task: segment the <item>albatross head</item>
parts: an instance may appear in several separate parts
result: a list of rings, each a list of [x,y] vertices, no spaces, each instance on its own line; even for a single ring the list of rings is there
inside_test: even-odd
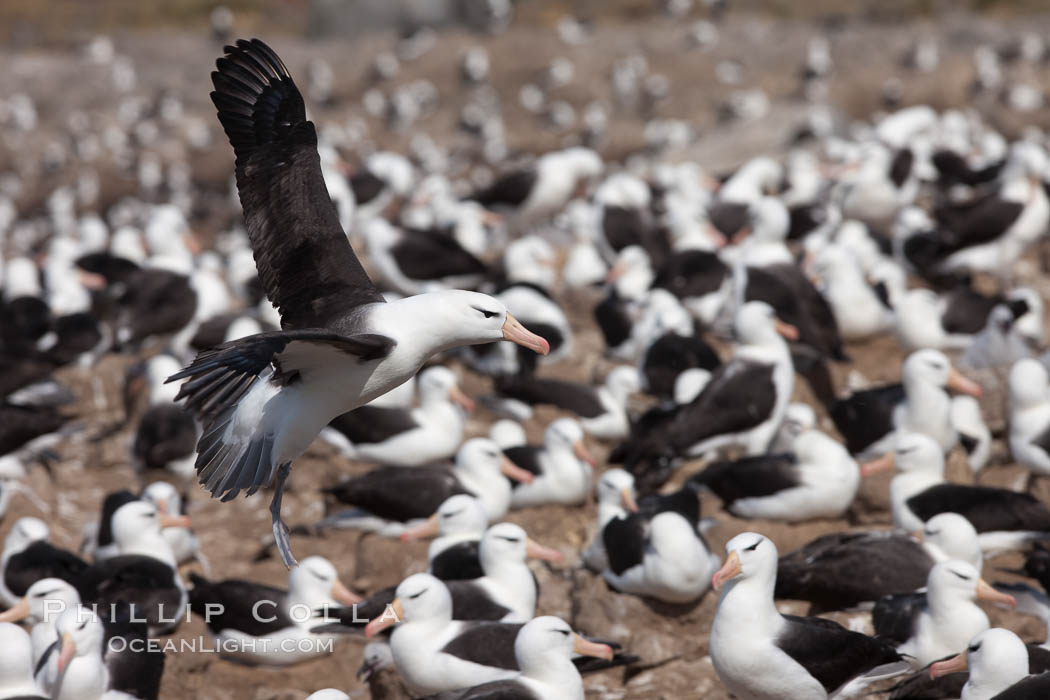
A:
[[[775,579],[778,558],[776,546],[765,536],[751,531],[736,536],[726,544],[727,557],[724,564],[712,577],[712,586],[717,590],[730,580],[757,577]]]
[[[610,646],[588,640],[574,633],[568,624],[559,618],[551,616],[544,616],[535,618],[523,626],[517,635],[514,646],[515,654],[524,676],[546,676],[570,659],[574,654],[612,660],[614,653]]]
[[[950,659],[932,664],[929,670],[930,678],[936,678],[952,673],[970,670],[970,677],[967,682],[968,690],[980,690],[994,694],[1001,692],[1028,675],[1028,653],[1024,642],[1011,631],[1001,628],[992,628],[982,632],[974,637],[965,651]],[[981,697],[990,697],[982,693]]]
[[[550,350],[549,341],[527,329],[509,313],[505,305],[493,297],[479,293],[460,290],[446,290],[407,298],[403,301],[422,305],[421,309],[427,314],[421,321],[430,325],[429,335],[434,338],[437,351],[463,345],[471,345],[503,340],[508,340],[543,355],[548,354]]]
[[[396,598],[388,606],[382,615],[371,620],[365,627],[365,638],[372,638],[383,630],[401,622],[411,623],[418,622],[437,621],[446,623],[452,619],[452,598],[446,584],[430,574],[420,573],[408,577],[399,584],[395,592]]]

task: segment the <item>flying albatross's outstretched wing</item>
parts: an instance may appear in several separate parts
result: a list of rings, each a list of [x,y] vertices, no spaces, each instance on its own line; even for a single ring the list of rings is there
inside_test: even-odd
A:
[[[212,76],[215,89],[210,95],[236,156],[236,182],[259,274],[268,297],[280,311],[283,329],[324,328],[341,319],[354,307],[385,300],[363,269],[340,226],[336,209],[330,198],[321,171],[314,124],[306,119],[303,99],[283,62],[263,41],[238,40],[236,47],[227,47]]]

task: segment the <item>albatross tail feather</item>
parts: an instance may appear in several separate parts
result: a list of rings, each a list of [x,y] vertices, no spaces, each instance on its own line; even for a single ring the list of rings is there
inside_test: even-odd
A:
[[[246,488],[249,495],[271,482],[276,470],[272,460],[273,437],[255,431],[262,404],[281,389],[269,381],[274,376],[273,357],[285,347],[286,339],[270,333],[236,340],[201,352],[189,366],[168,378],[168,382],[186,379],[175,399],[184,401],[187,408],[199,416],[203,423],[203,432],[197,444],[196,469],[199,481],[214,496],[228,502]]]

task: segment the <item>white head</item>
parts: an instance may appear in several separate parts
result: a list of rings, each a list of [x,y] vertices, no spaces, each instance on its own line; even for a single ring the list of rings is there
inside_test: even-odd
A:
[[[772,591],[776,577],[778,558],[777,549],[773,542],[764,536],[753,532],[745,532],[734,537],[725,546],[727,557],[721,569],[713,575],[712,586],[716,589],[728,583],[727,592],[740,581],[752,581],[759,586]]]
[[[335,603],[347,606],[360,602],[361,598],[353,593],[340,581],[337,571],[332,563],[324,557],[314,555],[304,559],[299,565],[292,569],[289,575],[289,604],[304,604],[312,608]]]
[[[940,446],[935,440],[921,433],[907,432],[897,434],[893,450],[874,460],[866,463],[861,467],[862,475],[867,476],[896,469],[900,473],[925,473],[943,475],[944,469],[944,456]]]
[[[142,491],[141,498],[153,504],[160,515],[167,515],[178,516],[183,514],[181,495],[173,484],[165,481],[157,481],[150,484]]]
[[[634,512],[639,509],[636,502],[637,494],[635,488],[635,478],[625,470],[620,468],[614,468],[604,471],[596,484],[596,498],[600,508],[604,506],[611,506],[628,511]]]
[[[541,616],[533,619],[523,626],[516,637],[514,648],[516,658],[524,676],[538,680],[555,682],[560,685],[571,683],[576,685],[582,695],[582,681],[571,661],[574,654],[597,657],[609,660],[613,659],[613,650],[608,645],[591,642],[575,634],[566,622],[559,618],[551,616]]]
[[[60,614],[55,623],[56,639],[60,645],[60,653],[58,659],[58,671],[60,675],[74,658],[98,658],[98,663],[102,663],[101,657],[103,650],[104,629],[101,621],[92,609],[82,606],[75,606]]]
[[[1016,607],[1016,600],[1011,596],[995,589],[982,579],[977,569],[970,564],[960,560],[948,560],[938,563],[931,569],[927,581],[928,594],[927,598],[931,611],[943,610],[949,616],[953,608],[961,602],[980,600],[1004,603],[1012,607]]]
[[[774,309],[769,305],[760,301],[751,301],[742,305],[737,312],[734,321],[734,333],[739,343],[749,345],[783,344],[782,335],[794,340],[798,338],[798,331],[794,327],[784,323],[777,318]]]
[[[907,389],[923,384],[952,389],[979,398],[982,392],[980,385],[966,378],[953,368],[946,355],[938,350],[925,349],[914,352],[907,357],[902,368],[902,382]]]
[[[1040,405],[1050,399],[1050,375],[1042,363],[1035,359],[1025,358],[1015,362],[1010,371],[1008,382],[1011,407],[1015,409],[1024,409]]]
[[[496,479],[500,473],[512,479],[525,483],[530,483],[535,476],[522,469],[509,460],[495,442],[486,438],[473,438],[463,443],[456,455],[456,470],[471,474],[480,479]]]
[[[350,696],[344,692],[333,688],[326,688],[315,692],[308,696],[305,700],[350,700]]]
[[[931,679],[952,673],[969,671],[970,675],[963,689],[962,700],[986,700],[995,697],[1025,677],[1029,675],[1029,654],[1024,642],[1014,632],[1001,628],[990,628],[976,635],[970,642],[966,650],[951,659],[934,663],[930,668]]]
[[[524,445],[528,442],[526,433],[524,428],[519,422],[509,419],[500,419],[491,426],[489,432],[490,439],[494,442],[502,449]]]
[[[440,505],[436,513],[437,517],[438,535],[443,536],[462,533],[480,533],[485,530],[487,523],[487,513],[479,500],[473,496],[466,494],[458,494],[447,499]]]
[[[544,436],[545,448],[551,451],[571,452],[579,459],[585,462],[593,468],[597,462],[587,449],[584,443],[584,433],[581,426],[575,419],[567,418],[561,418],[551,423],[546,430]]]
[[[440,505],[435,513],[422,523],[402,532],[400,539],[406,541],[431,537],[443,537],[451,535],[479,535],[483,533],[488,523],[488,514],[481,500],[473,496],[465,494],[459,494],[448,498]]]
[[[559,551],[540,545],[531,539],[520,526],[510,523],[500,523],[490,527],[482,537],[479,546],[479,559],[486,576],[497,574],[505,567],[512,565],[523,565],[528,557],[559,563],[563,558]]]
[[[44,621],[54,621],[57,615],[66,610],[77,607],[81,601],[78,592],[68,582],[55,578],[46,578],[37,581],[30,586],[20,601],[0,615],[0,622],[18,622],[27,619],[31,625]]]
[[[947,512],[937,514],[925,522],[919,538],[925,546],[931,550],[937,560],[953,559],[969,562],[979,573],[983,565],[983,553],[980,547],[977,531],[969,520],[958,513]]]
[[[630,394],[635,393],[641,390],[641,375],[637,368],[632,366],[617,366],[610,371],[605,381],[605,387],[614,398],[621,404],[625,403]]]
[[[395,599],[381,617],[375,618],[366,625],[365,632],[366,638],[371,638],[383,630],[400,622],[409,623],[425,623],[432,622],[444,625],[452,619],[452,597],[445,583],[430,574],[420,573],[408,577],[399,584],[395,592]]]
[[[425,345],[427,355],[459,346],[507,340],[544,355],[549,354],[549,343],[543,338],[529,331],[508,312],[504,304],[491,296],[462,290],[446,290],[403,298],[389,312],[395,314],[400,321],[415,325],[418,331],[420,343]]]
[[[418,375],[417,384],[421,405],[425,406],[450,401],[458,405],[470,414],[474,408],[474,402],[459,388],[455,374],[448,368],[437,364],[424,370]]]
[[[131,554],[149,556],[163,561],[175,568],[175,557],[170,545],[160,531],[165,527],[188,527],[191,521],[185,516],[161,515],[153,503],[143,500],[135,500],[124,504],[114,512],[111,520],[113,539],[121,554],[127,555]]]
[[[552,287],[556,278],[556,255],[551,245],[547,240],[536,235],[530,235],[515,240],[508,245],[504,253],[503,262],[510,282],[528,282],[546,289]]]

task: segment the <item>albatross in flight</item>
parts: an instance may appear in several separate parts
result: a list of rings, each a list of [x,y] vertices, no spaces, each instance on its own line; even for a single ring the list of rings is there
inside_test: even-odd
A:
[[[280,511],[282,492],[293,459],[303,453],[324,426],[337,416],[371,401],[412,377],[430,356],[453,347],[506,339],[540,353],[550,352],[547,341],[524,328],[499,301],[483,294],[453,290],[422,294],[387,303],[362,267],[348,241],[322,177],[314,124],[306,119],[304,101],[282,60],[262,40],[240,40],[217,61],[211,97],[234,151],[237,186],[258,271],[268,297],[281,313],[281,330],[248,336],[201,352],[189,366],[168,379],[185,381],[177,397],[199,415],[205,427],[197,446],[196,468],[201,485],[226,502],[246,489],[248,496],[272,482],[275,486],[271,507],[274,537],[286,567],[296,566]]]

